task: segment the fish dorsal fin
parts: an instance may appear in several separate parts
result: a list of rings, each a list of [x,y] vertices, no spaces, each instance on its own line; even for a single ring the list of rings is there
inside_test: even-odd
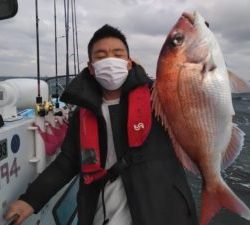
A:
[[[172,131],[170,130],[172,129],[168,129],[170,137],[172,141],[175,152],[177,157],[180,161],[183,167],[194,174],[200,174],[198,167],[195,164],[186,153],[180,145],[176,140]]]
[[[152,88],[151,101],[152,99],[152,108],[154,111],[155,115],[158,120],[161,119],[162,127],[163,125],[166,130],[168,127],[167,121],[166,119],[166,115],[165,117],[164,112],[158,96],[157,89],[155,86],[155,81]]]
[[[199,171],[197,167],[185,152],[178,142],[177,142],[175,137],[172,131],[170,125],[169,127],[168,122],[163,110],[161,103],[158,96],[157,89],[155,86],[155,83],[154,83],[152,92],[151,96],[152,102],[152,107],[155,113],[155,116],[159,119],[161,120],[162,124],[167,131],[168,129],[168,133],[172,141],[173,146],[177,157],[180,161],[185,169],[186,169],[195,174],[199,174]]]
[[[240,153],[242,149],[244,142],[244,137],[245,133],[241,130],[238,128],[236,124],[233,124],[232,135],[230,142],[223,156],[221,168],[224,170],[231,165]]]
[[[250,86],[249,82],[246,81],[240,78],[234,73],[232,71],[228,70],[228,74],[230,82],[231,90],[232,93],[246,93],[250,92]]]

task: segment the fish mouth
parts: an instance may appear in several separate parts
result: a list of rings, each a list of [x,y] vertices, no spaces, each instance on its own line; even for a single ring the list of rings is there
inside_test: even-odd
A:
[[[187,12],[184,12],[181,17],[186,20],[192,25],[194,25],[195,21],[195,15]]]

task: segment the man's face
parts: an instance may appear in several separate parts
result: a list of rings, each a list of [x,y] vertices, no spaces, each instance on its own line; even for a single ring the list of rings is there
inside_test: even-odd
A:
[[[124,44],[120,39],[112,37],[107,37],[109,38],[104,38],[94,43],[91,54],[91,62],[88,63],[88,66],[91,74],[94,74],[94,70],[92,65],[91,64],[96,62],[99,60],[104,59],[110,57],[120,58],[128,61],[128,70],[131,69],[132,65],[132,63],[130,59],[129,58],[127,50]]]

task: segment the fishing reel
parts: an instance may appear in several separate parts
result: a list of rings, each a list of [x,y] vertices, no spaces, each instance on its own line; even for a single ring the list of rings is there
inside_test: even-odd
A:
[[[46,116],[50,111],[53,111],[54,107],[52,103],[48,101],[46,101],[42,102],[42,98],[41,97],[37,97],[36,101],[36,105],[35,109],[36,111],[36,115],[38,115],[42,117]]]

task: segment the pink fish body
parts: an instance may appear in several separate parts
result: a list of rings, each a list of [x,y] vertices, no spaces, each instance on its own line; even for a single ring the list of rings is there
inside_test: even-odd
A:
[[[242,148],[244,140],[244,133],[231,121],[234,114],[232,102],[229,77],[221,50],[214,36],[205,23],[205,19],[198,13],[192,14],[184,13],[170,32],[163,46],[158,60],[156,81],[155,81],[152,95],[153,105],[156,115],[160,117],[164,126],[167,128],[173,143],[176,154],[179,159],[185,168],[195,173],[200,173],[203,179],[202,200],[200,224],[207,225],[214,215],[223,207],[224,207],[240,215],[246,219],[250,220],[250,211],[246,205],[236,196],[223,180],[220,173],[221,169],[225,169],[233,162],[240,152]]]

